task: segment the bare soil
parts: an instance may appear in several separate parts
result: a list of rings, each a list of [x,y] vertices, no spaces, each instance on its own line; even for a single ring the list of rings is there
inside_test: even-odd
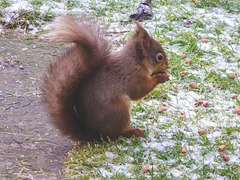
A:
[[[65,179],[62,175],[63,163],[67,151],[71,149],[72,143],[69,139],[60,135],[58,131],[52,126],[44,108],[40,91],[41,81],[46,70],[50,62],[55,59],[55,55],[59,54],[57,45],[50,42],[33,39],[24,39],[9,35],[7,36],[0,36],[0,163],[0,179]]]

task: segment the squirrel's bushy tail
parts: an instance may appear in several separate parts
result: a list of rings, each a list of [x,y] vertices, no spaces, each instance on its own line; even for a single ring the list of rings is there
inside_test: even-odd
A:
[[[62,42],[74,43],[74,45],[61,57],[54,63],[50,65],[48,75],[45,76],[42,89],[44,94],[44,98],[47,108],[55,126],[60,129],[63,134],[69,136],[73,139],[78,140],[84,138],[79,120],[74,110],[74,103],[77,98],[78,90],[83,82],[88,78],[105,62],[109,55],[110,51],[109,43],[105,38],[100,28],[96,23],[83,21],[68,17],[57,19],[57,21],[53,24],[54,29],[50,34],[50,38]]]

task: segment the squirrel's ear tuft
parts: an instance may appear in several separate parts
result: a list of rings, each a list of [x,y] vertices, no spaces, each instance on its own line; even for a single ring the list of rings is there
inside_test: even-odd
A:
[[[140,21],[133,20],[134,23],[137,27],[137,29],[144,29],[139,22]]]
[[[141,41],[139,43],[140,47],[139,49],[138,47],[138,51],[141,50],[141,54],[144,56],[147,56],[147,49],[149,49],[151,45],[151,39],[147,31],[142,27],[138,21],[134,21],[134,23],[135,23],[137,27],[135,35],[135,37]]]
[[[133,20],[133,21],[136,25],[137,26],[136,30],[136,34],[139,34],[143,36],[149,36],[148,32],[144,29],[138,21]]]

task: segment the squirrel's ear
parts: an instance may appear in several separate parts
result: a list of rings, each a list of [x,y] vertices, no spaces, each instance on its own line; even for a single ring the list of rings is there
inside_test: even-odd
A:
[[[139,38],[139,43],[140,47],[138,47],[138,51],[139,53],[141,52],[143,56],[145,56],[146,58],[147,54],[147,50],[150,48],[151,44],[151,39],[147,31],[142,27],[138,21],[134,21],[134,23],[135,23],[137,27],[135,35],[138,40]]]
[[[148,37],[149,39],[149,35],[148,32],[143,28],[139,22],[134,20],[133,22],[135,23],[137,27],[136,30],[136,35],[141,36],[145,38],[147,38]]]

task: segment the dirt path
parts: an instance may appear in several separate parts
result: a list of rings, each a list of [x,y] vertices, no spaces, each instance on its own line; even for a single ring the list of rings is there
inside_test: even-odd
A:
[[[49,124],[49,119],[45,113],[41,99],[39,87],[40,87],[42,76],[49,62],[54,59],[53,55],[57,53],[58,48],[51,44],[44,41],[34,40],[24,40],[11,36],[0,37],[0,125],[0,179],[62,179],[61,173],[64,157],[66,152],[71,149],[72,142],[58,134],[57,130]]]

